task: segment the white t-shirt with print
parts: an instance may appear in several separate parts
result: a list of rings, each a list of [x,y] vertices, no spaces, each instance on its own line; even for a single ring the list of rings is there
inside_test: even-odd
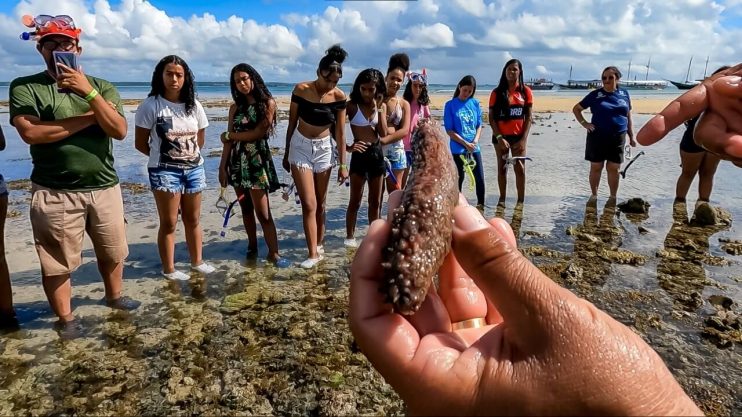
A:
[[[190,114],[185,114],[185,103],[172,103],[158,95],[146,98],[137,109],[135,119],[135,126],[151,130],[149,139],[150,151],[148,168],[167,167],[188,169],[196,167],[204,163],[199,148],[197,138],[198,131],[208,126],[208,120],[204,110],[199,101],[195,100],[195,106]]]

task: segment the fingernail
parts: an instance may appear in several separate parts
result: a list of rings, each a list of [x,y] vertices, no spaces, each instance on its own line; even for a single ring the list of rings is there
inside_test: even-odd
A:
[[[484,230],[491,227],[481,214],[479,210],[474,207],[468,205],[466,206],[456,208],[454,212],[454,228],[461,232],[469,232],[481,230]]]

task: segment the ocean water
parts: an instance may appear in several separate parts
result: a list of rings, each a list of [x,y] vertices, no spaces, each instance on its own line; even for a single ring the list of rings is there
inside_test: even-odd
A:
[[[198,97],[203,99],[212,98],[230,98],[230,87],[228,82],[197,82],[196,86]],[[144,99],[150,90],[150,82],[113,82],[119,91],[122,98],[127,99]],[[556,85],[553,90],[544,90],[534,91],[535,96],[554,96],[581,97],[585,95],[588,90],[560,90]],[[650,97],[676,95],[681,91],[671,86],[663,90],[631,91],[631,97]],[[294,83],[284,83],[270,82],[266,84],[274,96],[290,96],[294,86]],[[428,89],[430,94],[452,95],[456,88],[455,84],[429,84]],[[7,101],[9,82],[0,82],[0,101]],[[497,85],[489,84],[480,84],[476,87],[479,93],[492,91]],[[349,94],[353,84],[343,83],[339,87]]]

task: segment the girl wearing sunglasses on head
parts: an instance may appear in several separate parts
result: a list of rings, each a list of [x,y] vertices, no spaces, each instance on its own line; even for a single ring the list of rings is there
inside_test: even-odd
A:
[[[323,243],[325,231],[325,203],[333,162],[332,137],[336,140],[338,156],[338,184],[344,183],[348,177],[348,167],[344,162],[346,153],[345,140],[346,95],[337,85],[342,76],[342,65],[348,53],[338,45],[333,45],[319,62],[316,80],[297,83],[292,93],[283,164],[284,169],[292,174],[301,201],[303,222],[308,251],[308,258],[300,264],[304,268],[312,268],[323,260]]]
[[[610,198],[615,199],[619,184],[619,170],[624,158],[624,150],[627,134],[632,147],[636,146],[633,132],[631,114],[631,103],[628,91],[618,86],[621,73],[616,66],[608,66],[602,72],[602,88],[594,90],[588,94],[578,103],[573,108],[573,112],[577,120],[587,131],[585,158],[590,164],[589,182],[591,190],[591,198],[596,198],[603,168],[606,168],[610,193]],[[584,118],[582,112],[588,107],[591,111],[592,117],[590,123]]]
[[[413,160],[412,145],[412,138],[417,128],[419,121],[430,117],[430,112],[429,105],[430,101],[427,89],[427,76],[425,70],[419,73],[415,72],[408,73],[408,81],[403,94],[404,100],[408,102],[410,107],[410,122],[408,132],[403,139],[407,165],[401,183],[401,187],[404,188],[406,184]]]

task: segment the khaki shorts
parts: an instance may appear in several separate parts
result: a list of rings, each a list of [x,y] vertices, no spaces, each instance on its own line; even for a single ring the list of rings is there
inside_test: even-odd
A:
[[[83,232],[87,232],[92,241],[97,260],[115,263],[122,262],[128,255],[121,190],[119,185],[100,190],[76,192],[50,189],[33,183],[30,216],[35,244],[40,262],[43,276],[65,275],[72,272],[78,268],[82,262]]]

